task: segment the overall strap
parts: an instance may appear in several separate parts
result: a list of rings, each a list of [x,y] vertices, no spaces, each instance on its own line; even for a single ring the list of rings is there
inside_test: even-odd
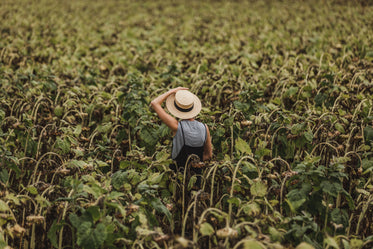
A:
[[[182,125],[182,122],[181,121],[179,122],[182,134],[184,145],[185,147],[185,138]]]
[[[207,137],[207,128],[205,124],[203,124],[205,129],[205,133],[204,144],[206,143]]]

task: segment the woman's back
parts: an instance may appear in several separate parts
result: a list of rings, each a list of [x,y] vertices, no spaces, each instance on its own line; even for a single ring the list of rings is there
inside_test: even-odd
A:
[[[183,147],[184,146],[195,148],[199,148],[196,150],[201,150],[203,156],[203,147],[205,143],[207,134],[205,125],[198,121],[194,120],[192,121],[188,120],[184,120],[179,122],[178,128],[173,140],[172,155],[172,159],[176,159]],[[202,156],[201,159],[202,161]]]

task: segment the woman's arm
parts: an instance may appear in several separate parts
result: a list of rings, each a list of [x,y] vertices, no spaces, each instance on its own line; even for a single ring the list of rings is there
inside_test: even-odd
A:
[[[175,93],[179,90],[188,90],[188,88],[180,87],[178,87],[170,90],[151,101],[151,106],[155,111],[158,115],[161,120],[171,129],[174,134],[176,133],[178,126],[178,121],[164,110],[161,105],[166,100],[168,96]]]
[[[206,141],[204,146],[203,161],[208,160],[212,158],[212,146],[210,133],[208,128],[206,124],[205,127],[206,125],[206,130],[207,134]]]

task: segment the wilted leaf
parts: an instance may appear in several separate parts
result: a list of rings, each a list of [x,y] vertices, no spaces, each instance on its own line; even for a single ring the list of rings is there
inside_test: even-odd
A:
[[[202,223],[199,229],[199,232],[204,236],[209,236],[211,235],[215,232],[214,229],[209,223],[205,222],[203,223]]]
[[[21,237],[26,231],[27,230],[18,224],[15,224],[10,230],[13,236]]]
[[[187,248],[191,243],[192,245],[192,241],[190,241],[186,239],[183,237],[177,237],[176,240],[183,248]]]
[[[83,169],[87,164],[86,162],[77,160],[70,160],[72,161],[68,162],[68,166],[72,168],[76,168]]]
[[[242,154],[251,154],[252,152],[250,147],[248,143],[239,137],[235,140],[235,149],[241,153]]]
[[[316,248],[311,245],[305,242],[303,242],[299,244],[296,248],[297,249],[314,249]]]
[[[255,181],[251,186],[250,190],[252,195],[255,196],[262,197],[266,195],[267,193],[267,188],[266,184],[260,181]]]
[[[350,241],[350,245],[352,249],[362,248],[362,247],[364,243],[362,240],[354,238],[353,237]]]
[[[238,236],[238,234],[237,230],[233,229],[230,227],[225,227],[225,228],[217,230],[216,233],[217,237],[222,238],[234,238]]]
[[[261,210],[260,205],[255,202],[247,204],[246,204],[242,207],[244,212],[248,215],[251,216],[260,214]]]
[[[31,216],[27,216],[26,219],[28,223],[32,223],[33,225],[33,223],[40,224],[44,222],[45,218],[44,216],[36,215],[29,215]]]

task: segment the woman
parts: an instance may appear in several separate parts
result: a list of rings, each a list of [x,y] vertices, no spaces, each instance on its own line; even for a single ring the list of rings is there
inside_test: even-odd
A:
[[[151,105],[162,121],[170,128],[173,133],[172,159],[176,161],[176,163],[179,168],[184,167],[190,154],[195,154],[203,161],[211,159],[212,155],[212,148],[211,139],[208,127],[204,124],[195,120],[195,118],[201,110],[201,103],[198,97],[189,91],[188,88],[178,87],[179,88],[172,89],[154,99],[151,103]],[[174,116],[169,115],[161,106],[165,100],[168,111]],[[201,168],[190,168],[197,174],[201,174]],[[173,116],[182,119],[179,123]]]

